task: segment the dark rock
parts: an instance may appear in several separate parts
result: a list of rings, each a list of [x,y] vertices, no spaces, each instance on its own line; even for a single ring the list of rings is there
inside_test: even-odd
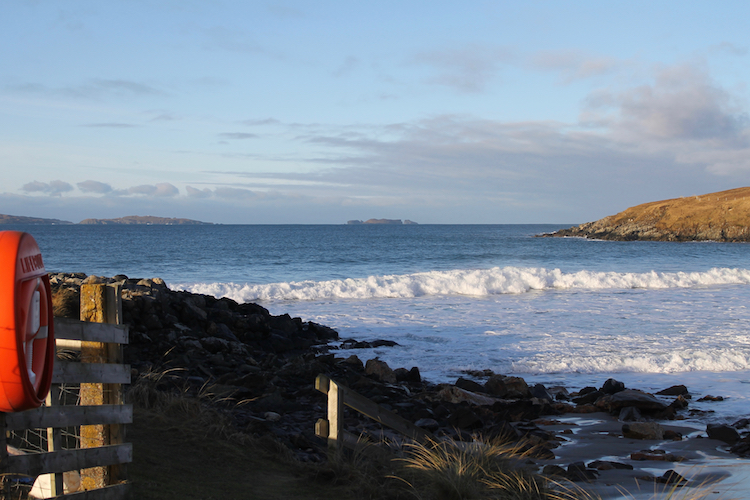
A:
[[[602,391],[595,390],[593,391],[588,391],[584,394],[579,393],[579,397],[573,397],[572,402],[578,405],[582,405],[594,403],[598,400],[605,395]]]
[[[699,402],[720,402],[724,400],[725,399],[721,396],[717,396],[707,395],[697,400]]]
[[[383,361],[376,358],[367,361],[365,365],[365,374],[373,377],[382,382],[389,383],[396,383],[396,377],[392,369]]]
[[[520,377],[497,375],[492,375],[485,384],[485,390],[490,394],[500,398],[515,399],[519,399],[529,397],[529,389],[524,379]]]
[[[633,407],[625,407],[620,410],[618,418],[619,421],[628,422],[639,422],[644,420],[643,416],[640,413],[637,408]]]
[[[485,388],[480,384],[474,381],[461,377],[456,381],[455,385],[460,388],[466,390],[473,392],[485,392]]]
[[[543,384],[536,384],[530,389],[530,393],[531,397],[549,401],[552,402],[556,399],[552,395],[546,388]]]
[[[614,414],[619,414],[620,410],[625,407],[633,407],[637,408],[642,412],[664,411],[668,406],[652,395],[638,390],[626,389],[615,394],[602,397],[596,402],[596,406],[604,410]]]
[[[546,465],[542,470],[542,474],[549,476],[565,476],[566,470],[562,467],[558,465]]]
[[[708,424],[706,431],[709,438],[719,440],[731,445],[733,445],[740,440],[740,435],[734,427],[724,424]]]
[[[601,389],[604,394],[611,395],[625,390],[625,384],[622,382],[611,378],[606,380]]]
[[[590,469],[603,470],[612,470],[616,469],[625,470],[632,470],[635,468],[631,465],[618,462],[597,460],[590,463],[586,466]]]
[[[438,422],[434,419],[430,418],[422,418],[415,422],[416,426],[429,431],[434,432],[438,430],[440,426]]]
[[[355,355],[352,355],[342,361],[352,369],[359,372],[364,372],[365,367],[363,362]]]
[[[372,348],[385,347],[392,347],[400,345],[394,341],[386,340],[378,339],[380,340],[375,340],[370,343]]]
[[[634,422],[630,423],[627,423],[622,426],[623,437],[630,439],[647,440],[659,440],[663,439],[663,428],[656,422]]]
[[[688,388],[684,385],[674,385],[656,393],[656,395],[669,396],[684,396],[688,394]]]

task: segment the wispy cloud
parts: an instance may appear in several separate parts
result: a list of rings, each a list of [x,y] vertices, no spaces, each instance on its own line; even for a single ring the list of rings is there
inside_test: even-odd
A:
[[[471,93],[482,92],[499,71],[501,66],[513,60],[513,53],[507,48],[494,48],[483,46],[467,46],[462,48],[455,48],[423,52],[416,55],[410,59],[409,63],[413,65],[426,66],[435,70],[437,73],[427,78],[426,82],[449,87],[460,92]]]
[[[10,85],[4,87],[8,90],[16,92],[85,99],[96,99],[110,97],[126,98],[139,97],[166,96],[166,92],[152,85],[136,81],[121,79],[90,79],[79,84],[62,87],[52,87],[33,82]]]
[[[110,128],[117,129],[134,128],[138,128],[140,125],[136,125],[127,123],[110,122],[108,123],[93,123],[81,125],[84,127],[91,128]]]
[[[236,140],[253,139],[259,137],[257,134],[250,133],[234,132],[228,132],[226,133],[221,133],[217,135],[220,137],[226,139]]]
[[[612,57],[594,56],[577,51],[567,50],[557,50],[553,51],[542,51],[532,55],[530,63],[532,67],[539,69],[559,72],[561,76],[561,81],[566,84],[579,80],[609,74],[621,67],[623,63]]]

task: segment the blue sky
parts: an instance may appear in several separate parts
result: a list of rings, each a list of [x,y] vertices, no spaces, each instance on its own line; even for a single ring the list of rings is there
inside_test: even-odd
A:
[[[578,223],[597,219],[640,203],[750,185],[749,2],[555,2],[339,1],[6,1],[0,8],[0,213],[71,220],[142,215],[190,218],[219,223],[342,223],[349,219],[400,218],[425,223]]]

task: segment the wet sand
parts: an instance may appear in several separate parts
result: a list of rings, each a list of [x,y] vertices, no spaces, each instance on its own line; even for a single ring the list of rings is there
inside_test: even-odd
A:
[[[676,499],[690,498],[698,492],[705,493],[699,498],[716,499],[750,499],[750,460],[739,458],[728,451],[729,446],[722,442],[706,437],[705,427],[677,421],[660,423],[665,430],[673,430],[684,435],[681,441],[628,439],[622,436],[622,423],[607,413],[594,413],[585,415],[569,414],[554,418],[553,424],[539,425],[543,429],[555,432],[564,439],[559,447],[553,450],[556,456],[554,460],[539,461],[541,465],[552,464],[567,468],[570,463],[581,462],[589,464],[595,460],[609,461],[632,465],[634,470],[601,470],[597,479],[590,482],[576,482],[581,486],[604,499],[625,498],[640,500],[666,497],[664,493],[676,488]],[[631,459],[631,454],[645,450],[663,450],[667,453],[682,457],[683,461],[644,461]],[[677,487],[642,479],[646,477],[662,477],[670,468],[688,480]]]

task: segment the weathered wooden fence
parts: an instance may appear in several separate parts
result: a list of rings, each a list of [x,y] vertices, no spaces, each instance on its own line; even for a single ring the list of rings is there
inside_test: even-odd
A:
[[[130,367],[123,364],[122,346],[128,343],[128,328],[122,325],[122,309],[119,285],[81,285],[81,321],[55,317],[54,329],[58,348],[80,353],[80,361],[56,359],[54,368],[52,386],[45,406],[17,413],[0,414],[0,448],[0,474],[35,476],[52,473],[51,494],[54,498],[97,500],[115,500],[129,498],[130,486],[127,482],[126,464],[132,461],[132,445],[125,442],[124,425],[132,422],[132,406],[123,404],[122,384],[130,384]],[[46,435],[46,451],[9,456],[6,447],[6,432],[40,428]],[[82,491],[63,495],[63,472],[80,471]],[[63,433],[73,428],[79,437],[73,447],[63,442]],[[64,404],[63,392],[68,394],[79,392],[78,404]]]
[[[411,439],[421,442],[435,438],[432,434],[343,385],[325,375],[321,374],[316,377],[315,389],[327,395],[327,419],[319,419],[315,425],[316,436],[327,438],[329,453],[338,454],[344,446],[355,449],[360,438],[344,429],[343,422],[345,405],[394,430]]]

